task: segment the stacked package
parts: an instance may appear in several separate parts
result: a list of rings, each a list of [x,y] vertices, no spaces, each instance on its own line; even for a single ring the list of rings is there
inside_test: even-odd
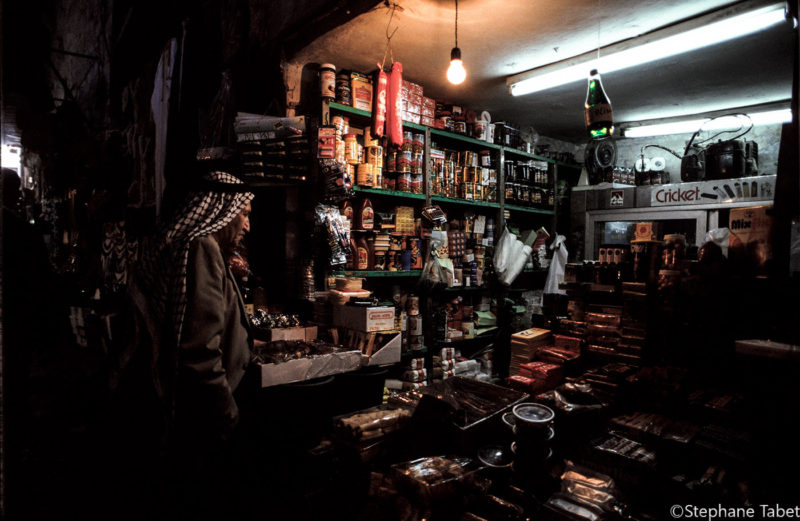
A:
[[[619,352],[629,357],[631,362],[641,359],[642,353],[646,340],[647,314],[648,307],[647,302],[646,283],[625,282],[622,287],[623,293],[623,312],[621,321],[622,333],[618,347]]]
[[[306,127],[308,122],[304,116],[286,118],[244,113],[238,113],[234,125],[241,171],[243,176],[279,180],[305,180],[310,167],[311,145]]]
[[[574,364],[580,358],[583,341],[581,338],[557,334],[553,334],[553,345],[539,349],[536,355],[536,359],[542,361],[562,365],[566,368]]]
[[[427,371],[424,365],[424,358],[414,358],[410,360],[409,365],[403,373],[401,377],[402,383],[402,390],[417,390],[427,385],[428,377]]]
[[[587,333],[587,351],[594,354],[616,357],[617,353],[617,346],[619,342],[621,334],[621,322],[622,308],[618,306],[592,306],[593,311],[586,313]]]
[[[511,357],[509,371],[510,376],[520,375],[522,364],[533,361],[539,349],[550,345],[552,336],[550,330],[537,328],[530,328],[525,330],[517,332],[511,336]]]
[[[439,355],[433,357],[433,375],[434,382],[457,376],[468,378],[486,379],[480,375],[485,374],[481,372],[482,366],[478,360],[468,359],[462,357],[459,350],[451,347],[441,348]]]
[[[560,383],[563,377],[563,369],[561,365],[538,361],[521,364],[519,373],[515,375],[510,376],[508,380],[508,385],[513,388],[534,395],[539,394],[555,387]]]
[[[430,126],[434,125],[432,116],[426,123],[422,123],[423,106],[428,107],[432,101],[435,110],[435,102],[429,98],[430,101],[424,103],[423,88],[421,85],[413,83],[407,80],[403,80],[401,91],[401,118],[405,121]]]

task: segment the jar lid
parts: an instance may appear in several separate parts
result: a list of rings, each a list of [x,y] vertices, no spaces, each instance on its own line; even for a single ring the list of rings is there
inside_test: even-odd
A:
[[[335,71],[335,65],[330,63],[325,63],[320,65],[320,69],[330,69]]]
[[[513,407],[513,414],[519,419],[528,422],[541,423],[545,423],[553,420],[555,414],[552,409],[544,405],[536,403],[521,403]]]

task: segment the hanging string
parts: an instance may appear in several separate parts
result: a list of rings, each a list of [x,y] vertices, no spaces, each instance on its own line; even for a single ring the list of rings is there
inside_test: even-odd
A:
[[[387,23],[385,32],[387,41],[384,54],[383,59],[381,63],[381,69],[384,69],[386,57],[388,52],[392,63],[394,63],[393,57],[393,53],[391,47],[391,39],[399,28],[399,24],[390,35],[389,32],[389,28],[391,24],[397,5],[398,4],[392,3],[391,8],[390,17]],[[386,4],[388,7],[388,2]]]
[[[601,36],[601,30],[600,17],[598,16],[597,40],[597,61],[596,68],[599,69],[600,67],[600,58]],[[600,6],[600,0],[597,0],[597,11],[598,15],[601,13]]]
[[[455,47],[458,47],[458,30],[457,32],[458,26],[458,0],[455,0]]]

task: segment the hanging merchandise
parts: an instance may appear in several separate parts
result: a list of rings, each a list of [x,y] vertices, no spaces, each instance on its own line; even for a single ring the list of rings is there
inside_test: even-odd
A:
[[[403,68],[401,62],[393,62],[392,69],[388,83],[387,110],[387,135],[390,144],[400,148],[403,144],[403,132],[401,110],[402,112],[402,72]]]
[[[372,115],[372,135],[377,138],[383,137],[385,133],[385,128],[387,116],[387,99],[388,77],[381,64],[379,64],[374,76]]]
[[[553,254],[544,288],[544,294],[566,294],[565,290],[559,288],[559,284],[564,281],[565,267],[567,263],[568,253],[565,244],[566,239],[565,236],[558,234],[549,249],[553,250]]]
[[[592,69],[588,81],[587,97],[585,104],[585,118],[587,130],[592,138],[597,138],[610,137],[614,130],[611,104],[603,88],[599,73],[596,69]]]
[[[326,230],[327,240],[330,251],[330,265],[334,266],[346,264],[347,260],[347,255],[350,251],[350,238],[337,207],[322,204],[318,204],[315,209],[315,219],[317,224],[321,226]]]
[[[333,159],[321,159],[319,162],[319,168],[325,183],[325,200],[328,202],[338,203],[348,198],[353,196],[353,186],[352,179],[344,165]]]

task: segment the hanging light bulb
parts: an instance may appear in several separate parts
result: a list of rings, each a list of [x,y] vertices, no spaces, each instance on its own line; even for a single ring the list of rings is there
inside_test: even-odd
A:
[[[458,14],[458,0],[455,0],[455,45],[451,52],[451,61],[446,74],[448,81],[453,84],[457,85],[462,83],[466,77],[466,70],[463,65],[460,48],[458,46],[457,34]]]
[[[451,51],[451,61],[447,71],[447,78],[449,82],[456,85],[460,84],[466,79],[466,70],[461,59],[461,52],[458,47],[454,47]]]

